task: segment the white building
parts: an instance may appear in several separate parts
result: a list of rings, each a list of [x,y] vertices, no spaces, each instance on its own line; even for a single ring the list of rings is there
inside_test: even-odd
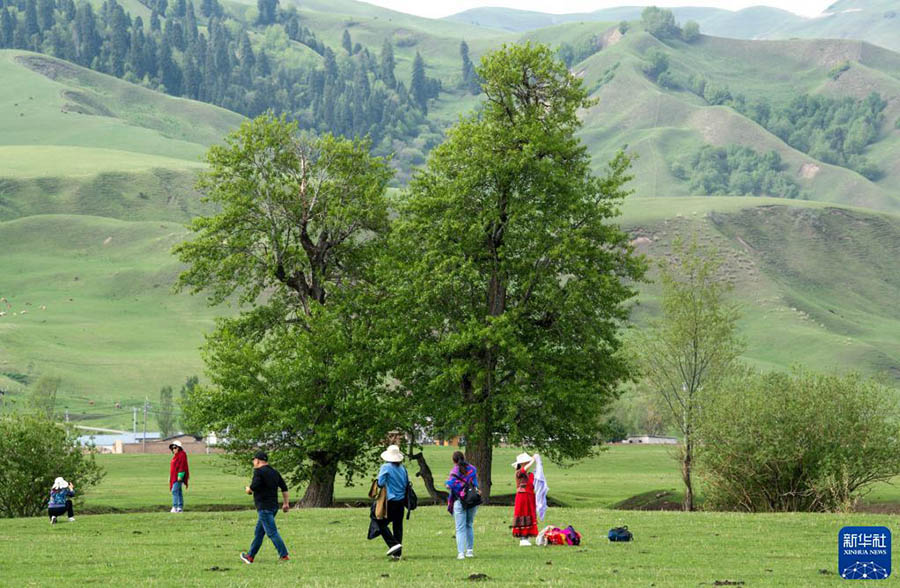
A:
[[[678,439],[675,437],[648,435],[637,435],[633,436],[629,436],[622,442],[626,444],[662,444],[671,445],[678,444]]]

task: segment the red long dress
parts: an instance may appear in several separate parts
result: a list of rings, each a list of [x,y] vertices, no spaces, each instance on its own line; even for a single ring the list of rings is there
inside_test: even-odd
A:
[[[538,533],[536,510],[536,500],[534,490],[534,474],[517,470],[516,475],[516,484],[517,488],[515,500],[513,525],[512,530],[513,536],[523,538],[536,537]]]

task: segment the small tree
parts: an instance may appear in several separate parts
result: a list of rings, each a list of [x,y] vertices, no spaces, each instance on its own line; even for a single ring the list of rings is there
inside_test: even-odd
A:
[[[705,504],[712,508],[755,512],[778,511],[848,511],[872,483],[888,480],[900,473],[900,405],[895,391],[856,375],[841,376],[816,374],[799,369],[791,373],[762,374],[746,371],[728,379],[720,388],[715,402],[706,404],[699,432],[703,441],[697,456],[698,473],[704,483]]]
[[[661,40],[671,38],[677,38],[680,31],[675,21],[673,12],[671,10],[661,9],[655,6],[650,6],[643,10],[641,16],[641,21],[642,25],[647,32]]]
[[[34,414],[50,420],[54,419],[57,393],[61,380],[61,378],[43,375],[29,388],[28,402],[29,408]]]
[[[662,289],[662,317],[636,335],[637,358],[648,384],[661,395],[671,412],[683,438],[682,450],[680,456],[685,493],[683,507],[687,511],[695,509],[692,476],[695,443],[697,439],[697,427],[703,396],[709,393],[734,364],[743,347],[735,334],[739,314],[737,307],[726,299],[732,287],[718,277],[721,262],[715,251],[701,249],[694,237],[688,245],[677,239],[673,246],[673,259],[669,262],[661,261],[659,266]]]
[[[160,396],[159,407],[157,413],[157,420],[162,438],[167,438],[175,431],[175,420],[173,397],[173,390],[171,386],[164,386],[160,391]]]
[[[198,431],[196,430],[192,430],[188,424],[188,420],[185,416],[184,410],[189,398],[199,384],[199,378],[195,375],[194,375],[187,378],[187,379],[180,389],[179,396],[177,403],[182,412],[179,420],[179,424],[183,432],[196,435]]]
[[[698,23],[694,21],[687,21],[684,25],[682,29],[682,39],[688,43],[692,43],[700,38],[700,28]]]
[[[0,471],[0,518],[37,516],[45,509],[50,489],[55,478],[61,476],[75,485],[81,495],[85,490],[99,483],[104,474],[102,468],[96,463],[93,450],[86,452],[77,440],[77,435],[73,429],[43,417],[28,415],[18,415],[14,417],[0,417],[0,460],[4,464]]]

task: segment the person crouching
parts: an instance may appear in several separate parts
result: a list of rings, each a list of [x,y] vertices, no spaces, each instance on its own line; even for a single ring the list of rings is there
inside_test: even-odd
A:
[[[59,516],[67,514],[69,522],[74,522],[74,513],[73,504],[71,499],[75,494],[73,484],[61,477],[57,477],[51,489],[48,505],[48,512],[51,524],[56,524]]]

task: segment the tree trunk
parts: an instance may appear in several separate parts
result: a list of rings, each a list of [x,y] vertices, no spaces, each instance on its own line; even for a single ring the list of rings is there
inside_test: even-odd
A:
[[[691,440],[686,439],[683,451],[682,460],[682,476],[685,487],[685,492],[683,506],[684,511],[694,511],[694,500],[692,482],[692,472],[693,444]]]
[[[492,458],[492,452],[493,448],[489,438],[481,438],[473,443],[468,443],[466,447],[466,460],[477,468],[479,487],[481,491],[484,504],[489,504],[490,502],[492,480],[491,476]]]
[[[418,465],[419,469],[416,475],[422,478],[424,484],[434,504],[439,504],[446,501],[448,493],[437,490],[434,485],[434,478],[422,452],[410,454],[410,459],[415,459]]]
[[[303,497],[298,503],[298,507],[303,508],[326,508],[332,506],[334,495],[334,487],[337,468],[337,462],[329,460],[313,461],[310,481]]]

